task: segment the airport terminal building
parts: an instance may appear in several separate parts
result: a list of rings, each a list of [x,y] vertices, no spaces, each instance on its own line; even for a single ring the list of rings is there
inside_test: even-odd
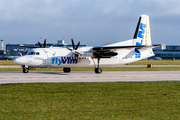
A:
[[[31,49],[33,48],[19,47],[22,46],[28,46],[35,47],[39,47],[38,43],[34,44],[6,44],[6,52],[9,53],[14,56],[18,54],[19,53],[21,53],[23,55],[27,54],[27,52]],[[72,46],[72,44],[68,44],[70,45],[64,43],[64,40],[57,40],[59,41],[55,44],[51,43],[47,43],[46,46],[47,48],[52,46],[53,47],[62,47],[71,48]],[[79,45],[79,47],[84,47],[87,45]],[[40,44],[43,45],[43,43]],[[75,45],[76,47],[76,44]]]
[[[153,51],[156,57],[159,57],[163,59],[168,59],[166,60],[170,59],[174,59],[172,58],[176,59],[180,59],[180,45],[166,45],[166,49],[162,50],[164,49],[161,49],[161,47],[154,48]]]
[[[169,59],[180,59],[180,45],[166,45],[166,48],[164,49],[160,48],[162,47],[153,48],[153,51],[155,55],[155,57],[160,57],[160,58],[168,60]],[[31,48],[19,47],[22,46],[37,46],[35,47],[39,46],[38,43],[34,44],[6,44],[6,50],[3,50],[3,40],[1,40],[1,45],[0,56],[4,56],[8,54],[11,54],[9,55],[15,56],[20,53],[23,55],[27,54],[27,53]],[[64,40],[58,40],[56,44],[51,43],[47,43],[46,46],[49,47],[53,46],[54,47],[72,47],[72,44],[68,44],[70,45],[64,43]],[[87,45],[80,45],[80,47],[84,47]]]

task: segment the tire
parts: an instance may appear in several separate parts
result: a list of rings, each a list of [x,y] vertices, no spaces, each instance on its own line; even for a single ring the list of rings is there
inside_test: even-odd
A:
[[[95,70],[95,73],[100,73],[98,74],[102,73],[102,69],[100,68],[95,68],[94,72]]]
[[[63,68],[63,70],[65,73],[69,73],[71,70],[71,68]]]
[[[23,68],[23,73],[28,73],[28,68]]]

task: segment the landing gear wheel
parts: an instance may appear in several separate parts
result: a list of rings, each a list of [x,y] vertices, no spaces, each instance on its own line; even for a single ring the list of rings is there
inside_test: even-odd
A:
[[[100,67],[96,67],[98,68],[95,68],[94,72],[95,70],[95,73],[100,73],[98,74],[102,73],[102,69]]]
[[[28,68],[23,67],[23,73],[28,73]]]
[[[69,73],[71,70],[71,68],[63,68],[63,70],[65,73]]]

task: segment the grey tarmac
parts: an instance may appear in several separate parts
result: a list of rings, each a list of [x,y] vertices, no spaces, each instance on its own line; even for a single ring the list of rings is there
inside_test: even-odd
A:
[[[21,68],[21,65],[0,65],[0,68]],[[116,65],[116,67],[147,67],[147,65]],[[180,65],[152,65],[152,67],[180,67]],[[110,66],[102,66],[105,67],[115,67],[112,65],[108,65]],[[88,66],[87,65],[87,67],[88,67]]]
[[[92,71],[88,72],[73,72],[69,73],[59,72],[31,72],[27,73],[17,72],[1,72],[0,75],[0,84],[11,83],[28,83],[47,82],[124,82],[122,81],[131,82],[135,82],[154,81],[180,81],[180,71],[103,71],[103,73],[101,74],[96,74]]]

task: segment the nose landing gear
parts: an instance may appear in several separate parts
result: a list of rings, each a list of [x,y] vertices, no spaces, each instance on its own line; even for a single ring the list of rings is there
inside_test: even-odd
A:
[[[24,67],[23,68],[23,73],[28,73],[28,68]]]
[[[23,68],[23,73],[28,73],[29,67],[24,65],[20,66]]]

